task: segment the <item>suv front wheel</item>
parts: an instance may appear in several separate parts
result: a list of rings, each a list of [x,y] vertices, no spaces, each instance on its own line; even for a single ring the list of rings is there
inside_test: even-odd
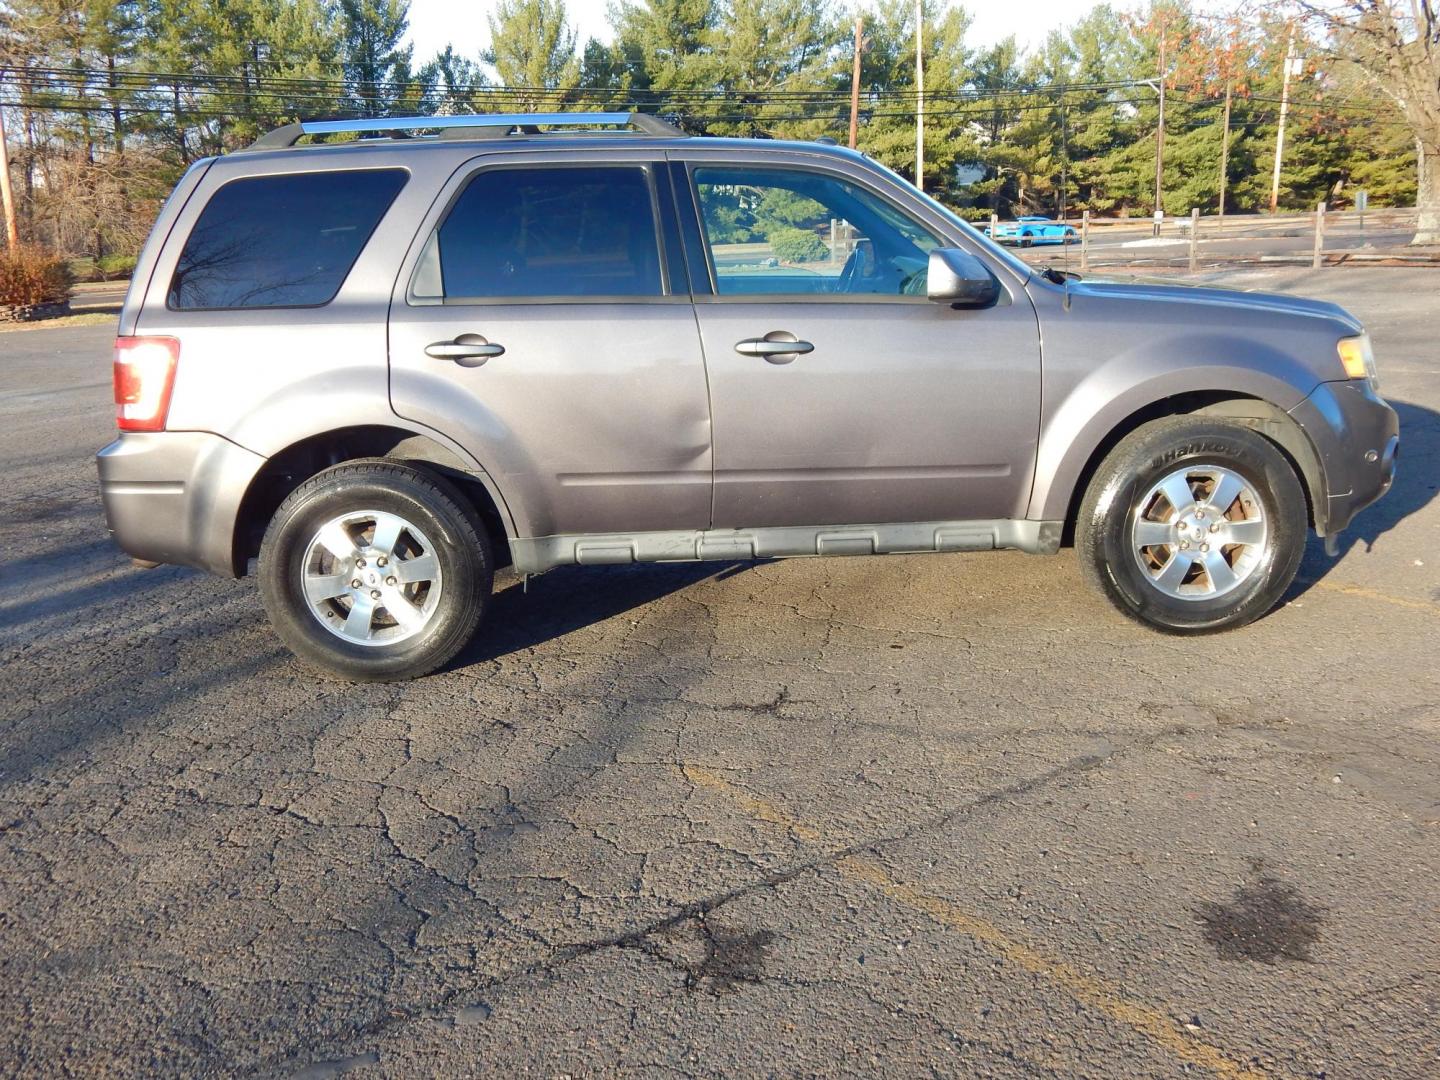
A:
[[[327,470],[306,481],[285,500],[270,522],[260,551],[259,574],[263,603],[278,634],[299,658],[321,669],[354,680],[382,681],[412,678],[435,670],[453,657],[474,636],[492,589],[492,559],[486,531],[468,502],[443,477],[406,464],[377,459],[349,462]]]
[[[1121,441],[1102,462],[1083,499],[1076,525],[1076,543],[1083,573],[1122,613],[1170,634],[1215,632],[1243,625],[1270,611],[1293,581],[1304,549],[1307,521],[1305,494],[1288,459],[1267,439],[1244,426],[1199,416],[1179,416],[1146,423]]]

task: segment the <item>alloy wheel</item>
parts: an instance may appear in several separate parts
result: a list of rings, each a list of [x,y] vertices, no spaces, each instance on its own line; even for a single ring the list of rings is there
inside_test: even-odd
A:
[[[1206,600],[1225,595],[1240,587],[1264,562],[1271,533],[1263,504],[1252,486],[1237,473],[1223,466],[1200,464],[1173,471],[1154,484],[1135,505],[1130,527],[1131,546],[1135,558],[1150,585],[1168,597],[1189,601]]]
[[[435,547],[419,528],[399,515],[384,511],[364,510],[338,516],[319,528],[307,546],[302,566],[302,586],[307,606],[322,626],[342,639],[363,646],[392,645],[421,633],[436,611],[442,590],[441,570]]]

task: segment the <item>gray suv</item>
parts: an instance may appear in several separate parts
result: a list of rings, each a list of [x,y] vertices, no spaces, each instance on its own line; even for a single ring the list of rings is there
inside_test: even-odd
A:
[[[1164,631],[1189,634],[1240,626],[1272,608],[1294,578],[1310,526],[1328,543],[1393,482],[1398,418],[1378,395],[1369,339],[1353,316],[1328,303],[1214,289],[1100,282],[1029,268],[879,164],[835,145],[695,138],[643,113],[575,113],[309,122],[278,128],[244,151],[196,163],[176,186],[140,258],[120,319],[114,370],[120,436],[97,457],[108,526],[140,562],[184,564],[239,577],[255,562],[265,605],[278,634],[306,662],[353,679],[403,679],[446,664],[472,636],[488,605],[497,564],[531,575],[561,565],[983,550],[1052,553],[1073,538],[1085,576],[1125,614]]]

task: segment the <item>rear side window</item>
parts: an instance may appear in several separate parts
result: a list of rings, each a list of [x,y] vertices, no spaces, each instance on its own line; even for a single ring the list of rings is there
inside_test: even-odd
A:
[[[652,297],[662,295],[660,254],[649,177],[642,167],[590,167],[510,168],[483,170],[470,181],[428,243],[411,289],[413,297],[451,300],[529,297]]]
[[[170,288],[168,302],[172,309],[228,309],[320,306],[333,299],[373,231],[406,181],[405,169],[385,169],[264,176],[231,181],[220,188],[205,207],[184,246]]]

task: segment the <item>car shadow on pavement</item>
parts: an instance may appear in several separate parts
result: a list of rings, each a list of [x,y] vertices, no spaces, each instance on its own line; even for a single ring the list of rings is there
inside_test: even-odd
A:
[[[12,634],[33,638],[39,633],[38,623],[59,618],[74,619],[98,602],[129,598],[139,601],[145,594],[174,582],[178,576],[192,574],[177,567],[148,571],[132,570],[117,558],[118,552],[111,538],[103,537],[55,549],[43,557],[0,563],[0,643]]]
[[[481,632],[445,669],[452,670],[496,659],[528,649],[650,603],[706,579],[736,574],[755,564],[748,562],[688,562],[639,564],[608,567],[564,567],[531,578],[527,586],[517,577],[495,591]]]
[[[225,649],[226,659],[205,664],[185,663],[187,651],[202,642],[237,633],[256,633],[242,618],[253,606],[234,583],[213,581],[194,571],[135,571],[73,589],[59,598],[67,607],[26,610],[27,633],[0,637],[0,668],[13,675],[14,693],[0,710],[0,807],[9,789],[35,781],[67,777],[78,763],[103,762],[199,709],[198,703],[281,668],[290,658],[277,643]],[[99,611],[106,624],[103,634],[87,634],[65,616],[75,611]],[[165,634],[147,633],[157,599],[152,590],[165,587]],[[83,669],[75,666],[79,656],[85,657]]]

